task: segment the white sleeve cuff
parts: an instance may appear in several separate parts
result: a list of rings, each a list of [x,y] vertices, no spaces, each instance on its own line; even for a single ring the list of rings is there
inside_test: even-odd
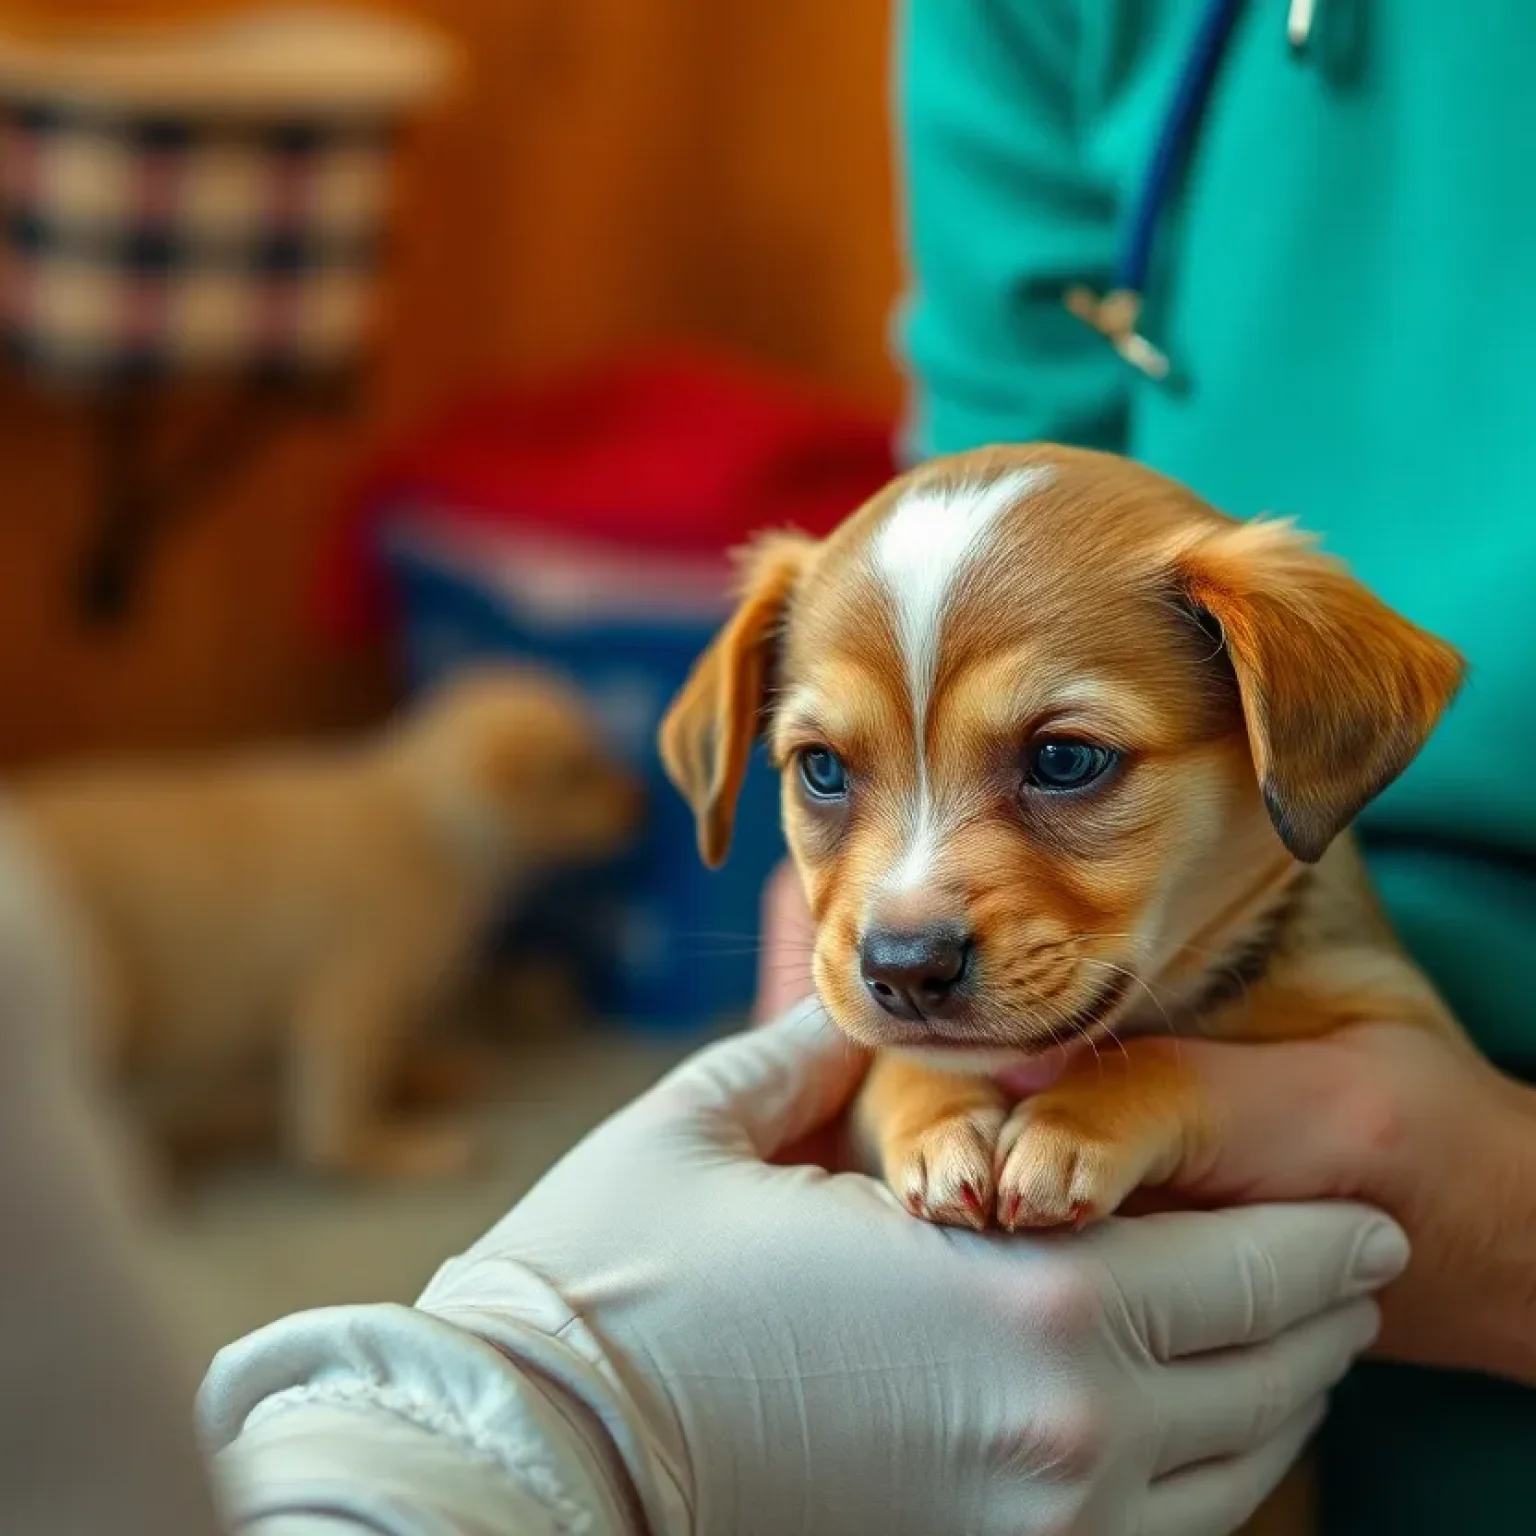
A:
[[[269,1415],[219,1455],[216,1464],[229,1525],[242,1536],[420,1536],[441,1531],[468,1536],[607,1536],[591,1509],[568,1502],[556,1511],[495,1464],[465,1453],[463,1447],[375,1409],[303,1404]]]
[[[617,1457],[590,1416],[576,1402],[521,1371],[492,1346],[428,1314],[397,1305],[323,1309],[285,1319],[224,1350],[214,1361],[198,1399],[199,1428],[216,1463],[231,1526],[249,1536],[415,1536],[448,1531],[465,1536],[625,1536],[640,1529],[634,1497]]]

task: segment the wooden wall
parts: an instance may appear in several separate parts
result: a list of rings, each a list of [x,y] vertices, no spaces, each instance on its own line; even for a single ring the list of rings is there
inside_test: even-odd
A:
[[[102,747],[199,744],[344,725],[377,709],[388,687],[379,658],[336,656],[308,628],[302,608],[312,562],[348,477],[371,449],[476,381],[494,375],[533,375],[659,336],[713,339],[807,373],[865,402],[895,401],[883,335],[895,280],[885,121],[887,0],[400,0],[395,8],[437,24],[462,47],[469,71],[454,101],[421,130],[404,171],[397,253],[372,401],[360,420],[297,424],[179,538],[154,568],[146,600],[128,628],[105,636],[82,631],[70,609],[69,577],[92,508],[92,442],[79,404],[38,397],[11,379],[0,380],[0,763]],[[0,0],[0,25],[38,27],[212,10],[209,0],[165,0],[153,10],[127,0]]]

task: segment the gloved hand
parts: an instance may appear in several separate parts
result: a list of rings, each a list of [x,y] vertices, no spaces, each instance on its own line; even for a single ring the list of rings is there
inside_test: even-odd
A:
[[[1326,1391],[1375,1333],[1378,1312],[1367,1296],[1403,1268],[1407,1244],[1390,1221],[1355,1205],[1279,1206],[1113,1220],[1084,1235],[1033,1239],[946,1231],[910,1218],[880,1184],[861,1176],[766,1161],[837,1112],[856,1086],[863,1062],[822,1024],[803,1014],[703,1052],[579,1145],[483,1240],[438,1272],[419,1306],[480,1336],[583,1401],[612,1436],[659,1536],[830,1536],[1085,1532],[1153,1536],[1213,1536],[1235,1529],[1281,1476],[1321,1416]]]

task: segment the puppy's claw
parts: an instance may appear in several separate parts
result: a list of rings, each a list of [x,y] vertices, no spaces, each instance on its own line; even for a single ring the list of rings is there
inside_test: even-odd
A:
[[[985,1230],[992,1216],[995,1186],[994,1166],[997,1138],[1004,1116],[1002,1109],[988,1109],[946,1118],[887,1149],[887,1176],[910,1212],[939,1224]]]
[[[1112,1212],[1140,1181],[1143,1171],[1140,1151],[1135,1145],[1123,1146],[1091,1136],[1068,1116],[1053,1115],[1043,1096],[1016,1109],[1000,1140],[998,1164],[998,1202],[1007,1230],[1082,1229]]]

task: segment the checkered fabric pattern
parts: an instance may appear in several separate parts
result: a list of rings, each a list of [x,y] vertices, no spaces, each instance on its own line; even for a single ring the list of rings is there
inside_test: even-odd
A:
[[[83,385],[210,371],[281,377],[340,369],[355,361],[361,346],[380,257],[393,134],[389,125],[376,122],[217,124],[102,115],[35,105],[0,106],[0,324],[12,355],[34,371]]]

